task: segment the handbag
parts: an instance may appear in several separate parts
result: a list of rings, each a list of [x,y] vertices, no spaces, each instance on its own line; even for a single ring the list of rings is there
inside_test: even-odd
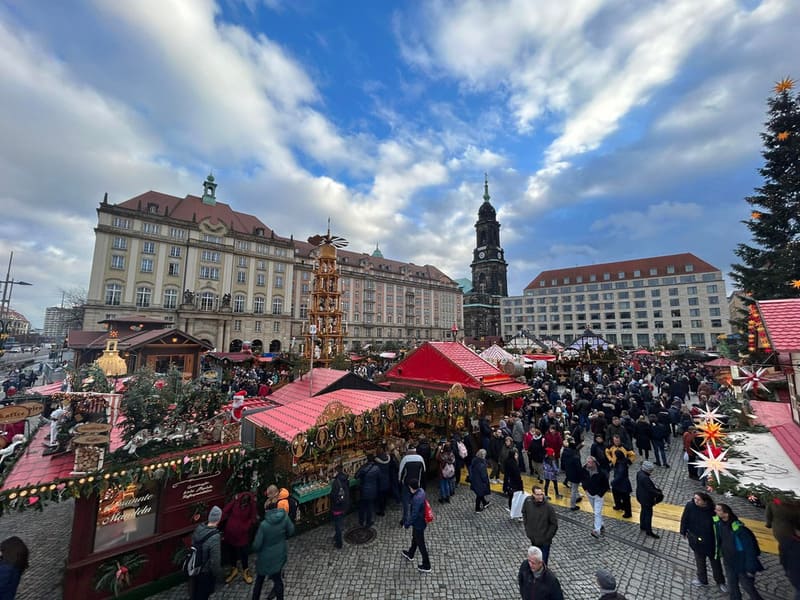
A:
[[[431,506],[429,502],[426,497],[424,507],[424,519],[426,523],[431,523],[434,519],[434,514]]]
[[[660,489],[656,489],[654,493],[653,494],[653,505],[661,503],[664,499],[664,495],[663,493]]]
[[[530,496],[523,491],[516,491],[513,496],[512,501],[510,515],[510,519],[521,518],[522,516],[522,510],[525,500],[525,499]]]

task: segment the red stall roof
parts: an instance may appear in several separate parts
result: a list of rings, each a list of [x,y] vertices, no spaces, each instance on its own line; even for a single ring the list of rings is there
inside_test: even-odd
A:
[[[319,393],[326,388],[340,379],[348,375],[350,371],[345,371],[326,368],[314,368],[312,376],[313,384],[313,389],[310,382],[308,373],[304,374],[301,378],[283,386],[270,395],[269,399],[278,404],[283,405],[306,399]]]
[[[776,352],[800,352],[800,298],[794,299],[784,299],[760,301],[756,303],[766,330],[772,349]]]
[[[256,426],[268,429],[289,442],[299,433],[302,433],[315,426],[318,418],[329,403],[337,401],[351,410],[353,414],[362,414],[379,406],[403,398],[406,394],[398,392],[385,392],[347,389],[343,389],[316,396],[299,399],[286,406],[282,406],[244,417]]]
[[[522,393],[530,389],[528,385],[517,382],[513,378],[482,358],[475,352],[458,342],[426,342],[386,372],[386,380],[395,383],[426,388],[445,389],[458,382],[466,389],[481,390],[508,395]]]

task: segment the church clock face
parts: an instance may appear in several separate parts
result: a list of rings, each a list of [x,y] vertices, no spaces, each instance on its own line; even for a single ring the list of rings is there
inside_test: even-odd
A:
[[[480,259],[484,259],[486,255],[485,252],[481,251],[478,255]]]

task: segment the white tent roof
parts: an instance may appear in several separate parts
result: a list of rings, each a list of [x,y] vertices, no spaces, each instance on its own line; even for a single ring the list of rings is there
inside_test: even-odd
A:
[[[506,351],[496,344],[494,344],[481,353],[480,354],[481,358],[495,365],[509,361],[513,361],[515,359],[514,355]]]

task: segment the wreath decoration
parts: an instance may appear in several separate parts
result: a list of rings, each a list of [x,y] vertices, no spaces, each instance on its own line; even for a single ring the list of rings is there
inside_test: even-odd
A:
[[[116,599],[123,590],[130,586],[132,581],[136,574],[144,565],[148,560],[146,556],[140,553],[130,553],[120,557],[116,557],[101,564],[96,574],[95,591],[110,591]]]

